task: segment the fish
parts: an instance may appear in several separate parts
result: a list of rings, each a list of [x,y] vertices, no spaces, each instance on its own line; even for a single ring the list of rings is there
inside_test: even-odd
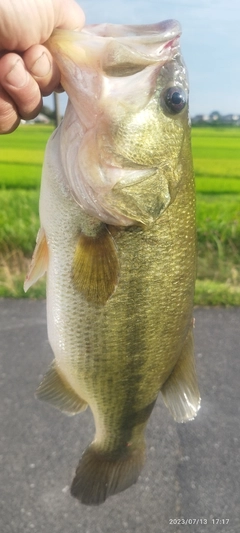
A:
[[[200,407],[200,397],[195,368],[193,338],[193,306],[196,264],[195,190],[191,150],[187,73],[180,49],[181,26],[177,21],[170,20],[150,25],[121,25],[103,24],[86,26],[81,32],[56,29],[46,44],[61,71],[61,84],[69,98],[64,118],[47,143],[43,167],[40,196],[40,227],[33,256],[24,286],[26,290],[47,272],[47,320],[48,336],[54,359],[36,392],[36,397],[69,415],[75,415],[90,407],[95,423],[95,436],[82,455],[71,486],[71,494],[84,505],[96,505],[136,483],[146,459],[145,429],[160,391],[164,401],[175,421],[182,422],[194,419]]]

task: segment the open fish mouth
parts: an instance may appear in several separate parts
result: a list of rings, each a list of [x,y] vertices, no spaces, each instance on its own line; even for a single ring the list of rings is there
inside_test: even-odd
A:
[[[120,77],[128,75],[127,70],[128,64],[130,73],[134,73],[134,63],[136,67],[135,73],[142,70],[151,63],[158,62],[160,66],[168,59],[171,54],[170,49],[174,49],[178,44],[179,38],[181,34],[181,26],[176,20],[168,20],[160,23],[145,25],[130,25],[106,24],[88,25],[79,32],[70,32],[58,29],[54,31],[51,37],[45,44],[53,54],[62,73],[62,85],[68,93],[68,84],[67,79],[68,71],[64,65],[65,59],[69,54],[67,50],[70,42],[72,43],[70,56],[72,60],[83,65],[91,65],[92,68],[100,69],[107,75]]]
[[[135,73],[146,67],[151,60],[162,63],[164,60],[164,47],[168,54],[168,49],[173,47],[176,40],[176,45],[181,34],[181,28],[179,23],[173,19],[155,24],[149,25],[121,25],[107,24],[91,25],[82,30],[83,38],[93,34],[99,38],[99,44],[107,43],[104,54],[101,59],[101,66],[103,71],[108,75],[120,77],[127,75],[129,63],[129,73],[133,74],[134,71],[133,66],[135,63]]]

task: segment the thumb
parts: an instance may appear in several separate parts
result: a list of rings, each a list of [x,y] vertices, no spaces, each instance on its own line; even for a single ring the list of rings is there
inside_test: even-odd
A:
[[[75,0],[53,0],[53,4],[55,17],[55,28],[60,28],[72,30],[81,30],[84,25],[85,21],[85,16],[83,11]]]

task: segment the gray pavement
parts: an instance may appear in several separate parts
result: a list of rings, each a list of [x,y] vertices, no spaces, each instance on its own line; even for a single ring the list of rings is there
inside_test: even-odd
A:
[[[0,470],[1,474],[0,493],[0,533],[79,533],[128,533],[132,532],[145,533],[194,533],[217,532],[240,533],[240,433],[239,429],[240,407],[240,372],[239,368],[240,308],[220,309],[195,309],[195,348],[198,375],[202,398],[202,407],[195,421],[179,425],[172,420],[160,396],[150,420],[147,431],[148,459],[138,483],[126,491],[110,499],[100,507],[85,507],[71,497],[68,490],[81,453],[93,437],[94,428],[90,410],[75,417],[67,417],[45,404],[34,399],[34,391],[52,359],[51,351],[47,340],[45,306],[45,301],[17,300],[0,300]],[[181,523],[182,519],[193,523]]]

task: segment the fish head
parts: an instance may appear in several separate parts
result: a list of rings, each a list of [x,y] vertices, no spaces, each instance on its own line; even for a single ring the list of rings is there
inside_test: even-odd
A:
[[[134,224],[147,225],[155,222],[174,200],[184,177],[184,166],[186,162],[186,138],[190,145],[188,107],[188,85],[186,68],[182,58],[179,42],[181,31],[179,24],[172,20],[153,25],[127,26],[106,24],[89,26],[79,33],[62,30],[56,30],[47,44],[61,70],[61,82],[70,99],[62,126],[62,161],[69,187],[76,202],[89,214],[107,223],[126,226]]]

